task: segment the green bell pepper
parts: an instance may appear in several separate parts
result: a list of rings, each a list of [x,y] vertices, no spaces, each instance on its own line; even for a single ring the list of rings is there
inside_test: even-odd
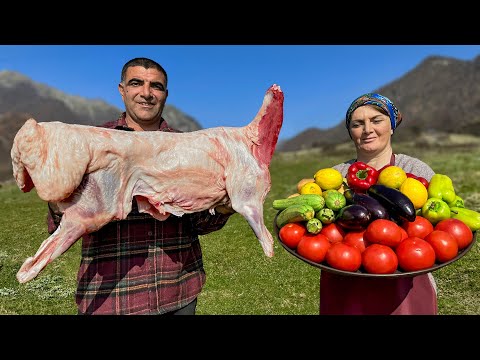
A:
[[[465,208],[464,203],[464,199],[457,195],[456,194],[455,199],[453,202],[448,202],[448,204],[450,208],[455,207]]]
[[[462,221],[474,232],[480,229],[480,213],[476,211],[470,209],[459,207],[450,208],[451,213],[451,217]]]
[[[442,220],[447,219],[451,217],[451,210],[447,203],[441,199],[433,197],[434,198],[429,198],[422,208],[422,216],[428,220],[434,225],[435,225]]]
[[[430,181],[428,188],[428,198],[437,198],[447,203],[451,203],[455,201],[456,194],[454,188],[452,180],[446,175],[436,173],[438,174],[433,175]]]

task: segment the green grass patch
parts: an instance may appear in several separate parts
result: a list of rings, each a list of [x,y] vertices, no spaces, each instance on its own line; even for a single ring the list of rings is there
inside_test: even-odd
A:
[[[273,258],[266,258],[258,241],[245,219],[236,213],[223,229],[217,232],[201,237],[207,281],[198,301],[197,314],[254,315],[318,315],[320,270],[292,257],[275,239]],[[46,267],[35,279],[25,284],[19,284],[15,276],[24,260],[35,253],[41,244],[48,236],[46,224],[46,203],[39,199],[35,191],[24,194],[14,185],[2,185],[0,192],[0,314],[76,314],[75,298],[76,276],[80,259],[80,241]],[[267,228],[273,233],[273,220],[276,212],[272,207],[273,199],[286,197],[296,191],[296,184],[301,178],[313,176],[316,171],[354,157],[352,150],[318,149],[293,153],[275,153],[270,167],[272,186],[264,205],[264,218]],[[477,299],[480,292],[480,246],[477,241],[469,252],[458,261],[433,273],[437,283],[439,310],[440,314],[480,314],[480,303]],[[457,193],[464,198],[466,207],[480,212],[480,193],[478,189],[478,180],[480,173],[480,149],[476,147],[465,149],[435,149],[403,144],[396,147],[396,151],[418,157],[430,164],[436,172],[448,175],[452,178]]]

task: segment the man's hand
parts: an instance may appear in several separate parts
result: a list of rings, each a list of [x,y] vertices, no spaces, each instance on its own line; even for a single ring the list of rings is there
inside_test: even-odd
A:
[[[48,208],[50,216],[54,223],[57,228],[61,220],[61,218],[63,214],[59,209],[56,203],[54,203],[48,202]]]
[[[48,202],[48,206],[47,223],[47,229],[49,234],[51,234],[56,231],[61,221],[63,213],[60,211],[56,203],[54,203]]]
[[[219,206],[215,207],[215,212],[218,213],[225,215],[227,215],[235,213],[235,210],[229,206],[227,205],[217,205]]]

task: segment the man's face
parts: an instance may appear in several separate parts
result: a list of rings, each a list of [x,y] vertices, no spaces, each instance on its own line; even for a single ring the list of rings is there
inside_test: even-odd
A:
[[[124,83],[119,83],[119,90],[126,108],[127,115],[139,124],[146,124],[158,121],[163,111],[168,94],[166,80],[164,74],[156,69],[152,68],[146,69],[141,66],[135,66],[127,69]]]

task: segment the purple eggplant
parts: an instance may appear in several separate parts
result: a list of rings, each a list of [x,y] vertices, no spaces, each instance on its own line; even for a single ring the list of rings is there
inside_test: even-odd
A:
[[[371,221],[371,215],[367,208],[361,205],[356,204],[352,204],[346,206],[341,209],[337,215],[335,222],[339,225],[347,229],[352,230],[361,230],[366,228]]]
[[[416,211],[412,202],[408,197],[397,189],[391,188],[384,185],[376,184],[370,187],[367,191],[367,194],[373,197],[383,204],[388,211],[391,217],[397,221],[407,221],[411,222],[415,221],[416,215]]]
[[[355,204],[364,206],[371,214],[371,221],[378,219],[389,219],[390,217],[386,207],[381,204],[378,200],[367,194],[354,192],[352,189],[348,189],[343,192],[348,204]]]

